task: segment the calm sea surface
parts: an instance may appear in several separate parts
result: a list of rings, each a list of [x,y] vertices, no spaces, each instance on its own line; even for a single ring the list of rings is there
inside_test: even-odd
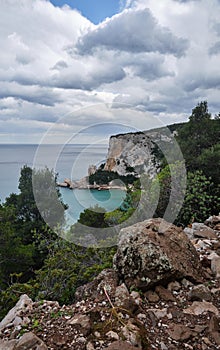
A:
[[[107,153],[107,146],[103,145],[88,146],[86,145],[65,145],[65,147],[57,145],[48,145],[40,146],[39,150],[37,145],[16,145],[0,145],[0,199],[2,204],[5,200],[12,192],[19,193],[18,184],[21,168],[25,165],[37,168],[46,166],[58,173],[58,181],[61,182],[66,178],[76,180],[86,175],[90,164],[98,165],[104,161]],[[68,189],[61,189],[61,191],[64,202],[68,204],[69,208],[66,214],[69,222],[72,223],[78,220],[80,214],[84,209],[97,204],[109,211],[113,210],[119,206],[123,200],[125,193],[119,190],[101,191],[91,190],[76,190],[72,191]]]

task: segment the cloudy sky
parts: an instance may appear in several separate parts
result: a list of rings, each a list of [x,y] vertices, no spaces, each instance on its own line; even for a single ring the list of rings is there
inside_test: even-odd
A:
[[[137,128],[147,129],[156,125],[186,121],[193,107],[202,100],[208,101],[210,111],[214,114],[220,112],[220,0],[65,0],[0,0],[0,48],[0,143],[39,143],[43,138],[48,142],[63,142],[71,135],[84,129],[82,142],[90,142],[87,134],[97,133],[90,125],[103,124],[96,130],[108,129],[111,134],[111,125],[120,124],[126,125],[128,129]]]

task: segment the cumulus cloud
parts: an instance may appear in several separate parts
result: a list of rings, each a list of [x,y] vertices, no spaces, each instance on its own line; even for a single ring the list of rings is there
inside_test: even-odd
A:
[[[215,55],[220,54],[220,41],[216,42],[209,50],[209,54],[211,55]]]
[[[98,47],[103,47],[107,49],[114,50],[125,51],[133,53],[144,52],[156,52],[172,54],[179,57],[185,53],[188,45],[186,40],[182,38],[179,38],[172,34],[168,28],[163,28],[159,26],[148,9],[136,10],[129,9],[107,20],[103,23],[80,38],[76,46],[80,54],[87,54],[94,51]]]
[[[31,124],[36,138],[50,126],[57,126],[56,132],[64,135],[69,126],[75,130],[95,122],[113,122],[120,118],[124,118],[125,122],[131,121],[135,110],[152,117],[160,116],[166,122],[175,122],[186,120],[192,109],[199,101],[207,99],[211,113],[218,113],[220,109],[219,95],[220,81],[219,67],[220,51],[220,2],[216,0],[126,0],[121,0],[121,13],[107,19],[102,23],[95,25],[75,10],[66,6],[61,8],[53,6],[48,0],[1,0],[0,23],[1,27],[0,38],[1,51],[0,60],[0,128],[4,126],[4,135],[15,133],[25,134],[25,129],[31,132]],[[113,103],[115,114],[101,108],[99,103]],[[59,117],[70,114],[72,118],[60,121]],[[86,112],[84,107],[95,106]],[[121,113],[124,107],[127,113]],[[145,126],[144,117],[141,126]]]

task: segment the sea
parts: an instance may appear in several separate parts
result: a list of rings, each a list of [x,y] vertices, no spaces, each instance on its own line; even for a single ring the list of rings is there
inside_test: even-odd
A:
[[[89,165],[94,165],[98,166],[104,162],[106,158],[108,145],[104,145],[98,144],[94,145],[76,144],[56,145],[47,145],[13,144],[0,144],[0,196],[1,204],[3,204],[6,198],[12,193],[19,193],[18,185],[21,168],[25,165],[37,169],[45,167],[52,169],[57,175],[57,181],[62,182],[67,178],[74,180],[78,180],[88,174],[88,169]],[[73,190],[66,188],[59,188],[64,202],[69,206],[66,212],[66,219],[69,224],[75,223],[78,219],[81,213],[86,209],[97,205],[103,208],[108,212],[118,208],[121,204],[126,195],[125,191],[115,189],[98,191],[98,190],[77,189]]]

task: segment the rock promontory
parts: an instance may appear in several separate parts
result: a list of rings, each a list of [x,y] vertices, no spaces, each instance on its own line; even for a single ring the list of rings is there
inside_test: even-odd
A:
[[[104,170],[117,172],[120,175],[126,175],[133,172],[140,174],[145,173],[152,177],[156,175],[160,166],[160,159],[159,155],[160,151],[172,147],[175,138],[168,128],[161,128],[161,129],[115,135],[110,137],[107,158],[105,165]]]

